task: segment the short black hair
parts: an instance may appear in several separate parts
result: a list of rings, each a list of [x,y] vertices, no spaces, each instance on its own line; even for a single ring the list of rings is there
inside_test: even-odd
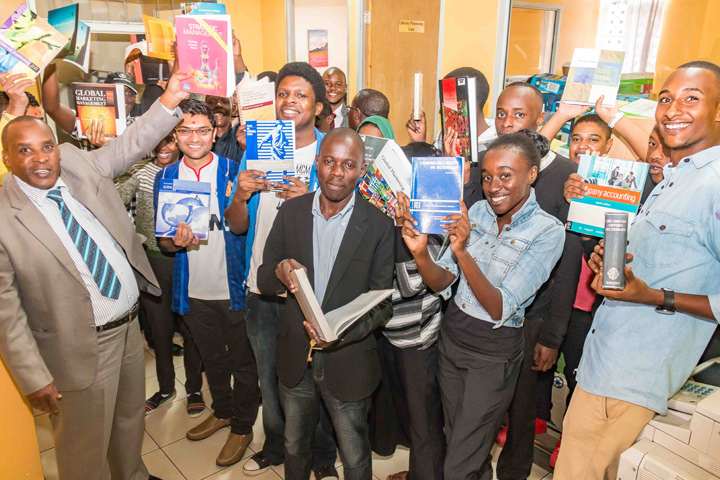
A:
[[[602,130],[605,135],[607,141],[611,138],[613,131],[609,126],[599,115],[595,114],[585,114],[577,117],[572,127],[571,131],[571,135],[573,134],[577,125],[585,123],[592,123],[597,125]]]
[[[489,145],[487,151],[503,148],[511,150],[518,154],[526,160],[530,168],[540,166],[541,158],[540,153],[537,148],[534,141],[526,135],[520,132],[516,132],[500,136]]]
[[[40,119],[36,117],[29,115],[22,115],[13,119],[7,123],[0,136],[0,142],[2,146],[3,151],[8,152],[9,146],[9,133],[13,125],[20,123],[32,122],[36,121],[41,123],[50,128],[47,124]],[[53,137],[54,139],[54,132]]]
[[[271,71],[263,71],[257,75],[257,79],[259,80],[267,77],[269,80],[269,82],[277,83],[277,79],[278,75],[277,72]]]
[[[9,105],[9,97],[6,92],[0,90],[0,113],[5,112]],[[35,96],[28,92],[25,92],[28,99],[28,106],[36,107],[40,106],[38,101]]]
[[[361,153],[360,156],[360,166],[364,163],[365,158],[364,153],[364,146],[361,136],[354,130],[347,127],[340,127],[331,130],[325,135],[320,144],[319,152],[322,152],[324,146],[325,146],[331,141],[336,138],[349,139],[354,144],[353,146],[358,148]]]
[[[443,153],[433,145],[425,142],[410,142],[412,143],[400,148],[411,163],[414,157],[441,157],[445,155]]]
[[[204,102],[199,100],[191,99],[185,99],[180,102],[179,106],[183,114],[189,114],[192,116],[199,115],[207,117],[213,127],[215,127],[215,121],[214,114],[211,108]]]
[[[354,99],[355,105],[365,117],[378,116],[388,119],[390,110],[390,103],[387,97],[381,92],[377,90],[368,88],[362,90],[357,93]]]
[[[323,79],[316,69],[306,62],[291,62],[283,66],[278,73],[276,84],[276,91],[283,79],[289,76],[296,76],[304,79],[311,84],[314,94],[316,103],[323,103],[326,99],[326,90]]]
[[[539,153],[541,158],[545,157],[549,153],[550,149],[550,141],[546,137],[542,135],[538,132],[534,130],[528,129],[523,129],[517,132],[523,134],[529,138],[533,141]]]
[[[539,105],[540,111],[542,113],[544,109],[544,98],[542,92],[538,88],[531,84],[526,82],[513,82],[506,86],[503,91],[512,88],[525,88],[530,89],[535,96],[537,101]]]
[[[677,68],[680,69],[697,68],[707,70],[714,74],[716,82],[720,84],[720,66],[710,62],[704,61],[692,61],[684,64]]]
[[[476,77],[476,98],[479,111],[483,110],[488,98],[490,89],[489,84],[484,74],[480,71],[471,67],[461,67],[453,70],[446,75],[445,75],[444,79],[461,77]]]
[[[321,112],[321,115],[323,115],[327,116],[333,113],[333,109],[331,103],[330,105],[329,101],[325,100],[323,103],[323,108]]]

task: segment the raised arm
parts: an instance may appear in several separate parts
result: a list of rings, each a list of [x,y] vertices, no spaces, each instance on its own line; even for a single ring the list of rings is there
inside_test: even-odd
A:
[[[540,134],[546,137],[551,142],[562,128],[565,123],[571,119],[580,116],[587,111],[588,107],[584,105],[569,104],[564,102],[560,102],[558,109],[542,127],[540,131]]]
[[[617,122],[614,127],[614,131],[625,139],[639,159],[644,162],[647,156],[649,131],[647,132],[627,117],[623,115]],[[598,100],[595,106],[596,112],[605,123],[609,123],[620,110],[617,106],[609,107],[602,106],[602,102],[605,96],[601,96]]]
[[[76,116],[72,109],[60,102],[59,83],[57,77],[57,68],[56,64],[50,63],[45,69],[42,85],[42,97],[43,107],[45,111],[59,127],[68,133],[72,133],[75,127],[75,122]]]

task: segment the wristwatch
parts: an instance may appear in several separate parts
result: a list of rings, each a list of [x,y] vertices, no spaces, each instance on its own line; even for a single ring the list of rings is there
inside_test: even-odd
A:
[[[664,298],[663,305],[655,308],[658,313],[673,315],[675,312],[675,294],[674,290],[665,288],[661,288],[664,294]]]

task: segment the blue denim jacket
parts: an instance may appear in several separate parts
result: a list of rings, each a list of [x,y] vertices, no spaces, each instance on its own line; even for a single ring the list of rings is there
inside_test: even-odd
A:
[[[452,252],[449,248],[437,264],[460,278],[459,287],[454,299],[459,308],[468,315],[496,324],[492,327],[523,327],[525,308],[531,304],[539,287],[548,279],[563,250],[565,234],[563,225],[555,218],[541,209],[537,203],[533,188],[530,196],[520,210],[513,215],[511,222],[498,234],[497,217],[488,202],[484,200],[473,205],[469,211],[471,229],[467,249],[489,281],[502,292],[503,308],[501,321],[493,320],[476,298],[457,264]],[[447,299],[449,288],[444,293]]]
[[[654,289],[668,288],[680,293],[707,295],[715,318],[720,320],[720,146],[715,146],[684,159],[674,169],[668,164],[664,169],[664,180],[655,187],[630,227],[628,252],[633,254],[633,273]],[[717,325],[717,321],[677,312],[673,315],[661,314],[652,306],[605,300],[597,311],[590,331],[585,342],[583,355],[578,370],[578,383],[583,390],[593,394],[621,400],[648,408],[662,414],[666,412],[668,398],[675,394],[687,379],[700,358]]]

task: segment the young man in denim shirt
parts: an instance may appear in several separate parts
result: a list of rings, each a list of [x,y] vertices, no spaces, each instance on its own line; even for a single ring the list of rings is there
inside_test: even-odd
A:
[[[601,287],[603,245],[597,246],[588,263],[596,274],[592,287],[605,298],[595,316],[578,371],[578,385],[565,418],[563,441],[555,473],[557,480],[586,478],[599,479],[616,477],[620,454],[631,446],[644,426],[656,413],[665,414],[668,400],[684,383],[697,363],[720,318],[720,167],[720,67],[707,62],[691,62],[681,66],[668,77],[660,90],[656,117],[663,139],[671,151],[671,163],[664,167],[664,180],[655,187],[629,229],[628,259],[633,261],[626,269],[627,284],[623,291],[605,290]]]

